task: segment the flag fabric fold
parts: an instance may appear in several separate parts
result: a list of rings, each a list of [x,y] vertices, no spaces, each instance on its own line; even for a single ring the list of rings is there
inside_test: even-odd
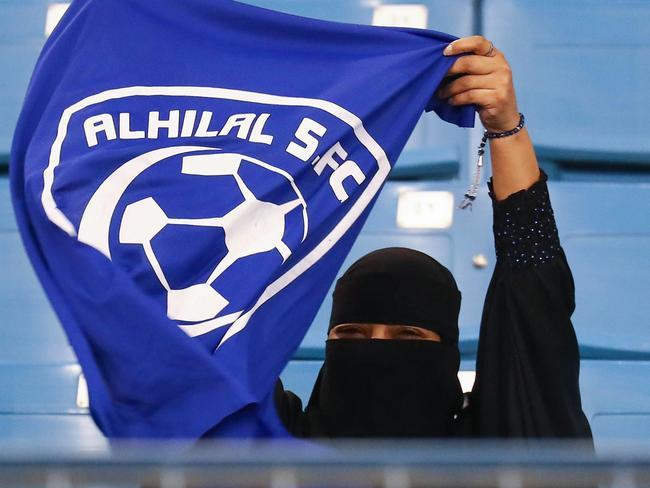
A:
[[[274,437],[286,435],[272,404],[273,384],[301,341],[388,174],[423,111],[434,110],[442,119],[463,127],[473,127],[474,107],[452,107],[431,96],[456,58],[442,56],[442,50],[454,37],[440,32],[343,24],[292,16],[226,0],[145,1],[141,0],[75,0],[46,44],[37,63],[14,137],[10,170],[13,203],[26,250],[75,351],[88,382],[91,413],[104,434],[112,438],[231,436]]]

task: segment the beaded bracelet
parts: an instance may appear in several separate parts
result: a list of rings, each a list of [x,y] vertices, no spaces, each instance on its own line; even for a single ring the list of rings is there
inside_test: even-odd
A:
[[[523,113],[519,113],[520,118],[517,126],[511,130],[500,132],[490,132],[486,129],[483,134],[481,142],[478,148],[478,158],[474,178],[467,191],[464,195],[464,199],[459,206],[462,209],[471,208],[473,202],[476,198],[478,192],[478,188],[480,184],[480,175],[484,160],[485,146],[488,139],[496,139],[511,136],[519,132],[524,127],[525,119]]]

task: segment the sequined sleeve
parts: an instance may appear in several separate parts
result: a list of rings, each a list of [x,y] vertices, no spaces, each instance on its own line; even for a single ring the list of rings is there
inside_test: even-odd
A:
[[[560,243],[547,188],[547,176],[542,172],[540,179],[528,189],[516,193],[501,201],[496,201],[491,190],[494,212],[493,226],[497,260],[484,305],[478,349],[476,381],[469,402],[472,435],[484,437],[591,437],[589,425],[582,411],[579,387],[579,355],[577,341],[570,318],[574,308],[574,285],[570,269]]]
[[[558,233],[546,183],[547,179],[546,174],[542,172],[539,180],[528,189],[517,192],[503,201],[496,201],[490,181],[490,195],[493,201],[494,222],[493,227],[497,259],[502,264],[510,268],[524,268],[530,266],[536,267],[553,259],[557,256],[560,249]]]

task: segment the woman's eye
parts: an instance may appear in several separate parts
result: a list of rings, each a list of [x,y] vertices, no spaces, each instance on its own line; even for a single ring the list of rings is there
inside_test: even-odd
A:
[[[399,335],[402,337],[407,338],[421,338],[422,334],[415,330],[411,329],[404,329],[402,330],[401,330]]]
[[[365,337],[365,335],[361,329],[356,327],[345,327],[343,328],[337,329],[336,332],[338,336],[342,336],[350,338],[361,337]]]

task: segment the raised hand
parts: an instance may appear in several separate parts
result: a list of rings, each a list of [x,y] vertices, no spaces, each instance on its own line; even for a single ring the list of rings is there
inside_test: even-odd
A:
[[[436,94],[441,98],[446,99],[453,105],[475,104],[484,127],[491,132],[503,132],[515,128],[519,122],[519,113],[513,83],[512,71],[504,55],[488,40],[481,36],[471,36],[452,41],[444,51],[445,55],[470,53],[458,58],[448,72],[448,81],[443,84]],[[501,200],[520,190],[529,188],[539,177],[539,168],[530,137],[526,128],[513,135],[498,139],[490,139],[490,151],[494,191],[497,199]]]
[[[513,84],[512,71],[504,55],[488,40],[481,36],[472,36],[459,39],[449,44],[443,54],[448,55],[454,55],[464,53],[471,53],[457,59],[448,72],[450,81],[442,86],[438,92],[438,97],[447,99],[451,105],[477,104],[481,121],[486,129],[497,132],[509,130],[515,127],[519,121],[519,114]]]

